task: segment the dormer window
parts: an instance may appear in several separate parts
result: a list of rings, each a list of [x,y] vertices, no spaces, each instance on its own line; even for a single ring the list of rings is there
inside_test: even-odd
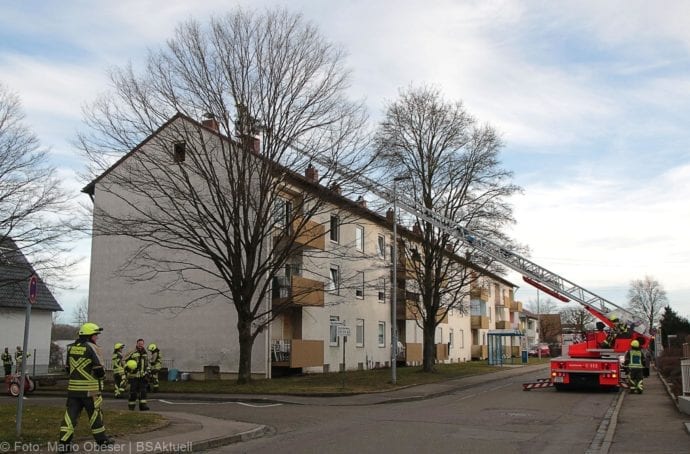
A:
[[[173,148],[173,159],[175,163],[181,163],[185,161],[186,157],[186,142],[175,142]]]

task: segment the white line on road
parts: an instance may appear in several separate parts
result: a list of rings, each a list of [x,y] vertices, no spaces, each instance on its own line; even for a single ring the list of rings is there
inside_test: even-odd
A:
[[[214,402],[176,402],[170,401],[163,399],[158,399],[158,401],[166,404],[173,405],[212,405],[231,404],[235,404],[249,407],[258,408],[265,408],[279,406],[284,405],[280,403],[266,404],[256,404],[241,402],[234,401]]]

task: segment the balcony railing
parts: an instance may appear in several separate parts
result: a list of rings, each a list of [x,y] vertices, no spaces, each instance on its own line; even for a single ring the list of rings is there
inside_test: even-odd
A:
[[[320,340],[286,339],[274,339],[271,344],[272,360],[272,365],[294,368],[323,366],[324,362],[324,342]]]
[[[511,329],[511,322],[509,321],[505,321],[501,320],[503,321],[496,321],[496,329]]]
[[[471,316],[471,329],[488,329],[489,327],[489,317],[487,316]]]
[[[285,278],[275,277],[273,284],[273,306],[291,303],[298,306],[307,306],[324,307],[324,283],[322,282],[296,275],[294,275],[290,278],[289,285]]]
[[[477,286],[473,286],[470,290],[470,298],[473,299],[477,299],[482,301],[487,302],[489,298],[489,293],[488,289],[481,287]]]

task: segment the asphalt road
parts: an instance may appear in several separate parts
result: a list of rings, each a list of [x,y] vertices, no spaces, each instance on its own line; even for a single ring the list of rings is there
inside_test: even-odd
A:
[[[269,425],[274,432],[263,438],[216,449],[212,453],[264,453],[289,452],[312,453],[379,453],[384,452],[407,453],[449,452],[456,453],[554,453],[587,452],[596,440],[598,429],[615,403],[618,393],[562,392],[548,389],[523,392],[521,383],[542,376],[541,372],[537,374],[505,379],[463,390],[438,398],[411,402],[362,406],[299,405],[277,404],[253,404],[233,402],[203,402],[167,400],[153,403],[157,409],[170,410]],[[121,405],[118,400],[113,406]]]

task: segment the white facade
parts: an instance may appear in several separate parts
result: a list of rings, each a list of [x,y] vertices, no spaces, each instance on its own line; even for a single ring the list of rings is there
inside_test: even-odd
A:
[[[46,373],[48,368],[50,352],[52,317],[52,311],[42,310],[32,310],[29,326],[28,351],[32,356],[28,358],[26,370],[33,375],[34,364],[36,374]],[[23,345],[26,314],[26,309],[10,308],[0,308],[0,350],[4,352],[6,346],[14,359],[16,348]]]

